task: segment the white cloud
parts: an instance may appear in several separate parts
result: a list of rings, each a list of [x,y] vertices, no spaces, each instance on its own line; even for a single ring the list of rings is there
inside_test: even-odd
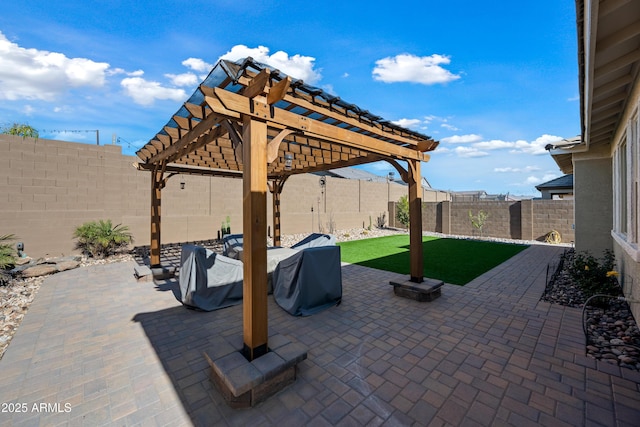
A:
[[[416,127],[421,124],[421,120],[417,119],[410,119],[404,118],[391,122],[397,125],[405,128],[409,128]]]
[[[442,138],[441,141],[447,143],[471,143],[471,147],[480,151],[485,150],[491,151],[492,150],[511,149],[509,153],[516,154],[521,154],[540,155],[548,153],[544,147],[548,144],[562,140],[563,138],[546,134],[541,136],[530,142],[524,140],[508,141],[494,139],[496,140],[481,141],[480,135],[471,134],[469,135],[455,135],[451,137]]]
[[[328,84],[327,85],[323,85],[322,89],[326,92],[330,94],[335,96],[337,95],[333,86],[334,85]]]
[[[459,147],[461,146],[454,148],[454,152],[459,156],[464,158],[468,158],[483,157],[488,155],[488,153],[471,147]]]
[[[44,130],[42,132],[43,135],[47,135],[47,139],[57,140],[62,141],[86,141],[90,139],[95,141],[96,135],[95,131],[57,131],[55,130],[47,132],[48,131]]]
[[[344,78],[348,78],[350,76],[349,73],[345,72],[342,76]]]
[[[132,77],[138,77],[144,75],[144,71],[139,69],[131,72],[127,72],[127,71],[121,68],[111,68],[106,71],[106,75],[111,76],[117,75],[121,75],[123,74]]]
[[[173,85],[178,86],[184,86],[193,87],[199,83],[198,77],[194,73],[186,72],[188,73],[176,74],[164,74],[170,80]]]
[[[53,112],[59,114],[72,114],[74,110],[73,108],[68,105],[64,105],[62,106],[56,106],[53,108]]]
[[[372,72],[374,79],[388,83],[399,82],[410,82],[428,85],[441,83],[445,83],[459,79],[461,77],[452,73],[441,66],[450,64],[450,57],[436,54],[429,56],[420,57],[409,54],[401,54],[394,57],[389,57],[378,60],[375,67]]]
[[[109,67],[108,63],[94,61],[84,58],[69,58],[62,54],[35,49],[28,49],[11,42],[0,31],[0,99],[12,100],[25,99],[36,99],[50,101],[71,88],[84,86],[99,87],[104,85],[106,73]]]
[[[436,149],[433,151],[440,154],[441,153],[446,153],[451,151],[450,149],[442,145],[438,145]]]
[[[199,58],[188,58],[182,62],[182,65],[195,71],[200,72],[206,72],[210,71],[213,67],[213,65],[208,63],[203,60]]]
[[[511,173],[530,172],[539,170],[541,169],[537,166],[527,166],[523,168],[504,167],[500,167],[494,168],[494,172],[503,173]]]
[[[515,153],[523,153],[535,155],[541,155],[548,154],[547,150],[545,150],[545,146],[550,143],[561,141],[563,139],[562,137],[544,134],[533,141],[529,143],[525,141],[516,141],[514,144],[515,149],[510,152]]]
[[[472,134],[465,135],[456,135],[449,137],[443,138],[439,141],[446,143],[456,144],[461,143],[472,143],[476,142],[481,141],[482,137],[480,135]]]
[[[269,56],[269,48],[262,46],[255,48],[250,48],[244,45],[236,45],[228,52],[219,58],[235,61],[248,57],[252,57],[255,61],[263,63],[279,70],[293,78],[301,79],[308,84],[313,84],[319,81],[321,78],[320,70],[314,69],[314,65],[315,58],[298,54],[291,56],[283,51],[278,51]]]
[[[508,148],[512,148],[516,146],[517,142],[511,142],[499,140],[492,140],[486,141],[478,142],[472,145],[476,148],[490,150],[494,150]],[[521,141],[521,142],[526,144],[526,141]]]
[[[562,138],[546,134],[543,135],[530,142],[523,140],[512,141],[494,140],[482,141],[482,136],[475,134],[467,134],[465,135],[454,135],[449,137],[441,138],[440,141],[447,144],[468,144],[467,146],[454,149],[457,154],[462,157],[478,157],[490,155],[488,152],[498,150],[509,150],[509,153],[516,154],[524,154],[535,155],[546,154],[545,145],[561,140]],[[540,169],[534,166],[528,166],[523,168],[506,167],[500,168],[494,168],[494,172],[523,172],[527,173]]]
[[[447,123],[442,123],[441,126],[442,127],[448,130],[452,131],[456,131],[460,130],[456,127]]]
[[[183,101],[186,97],[185,90],[181,89],[163,87],[160,83],[152,81],[148,81],[140,77],[129,77],[121,80],[121,85],[124,89],[126,94],[132,98],[138,104],[147,106],[153,104],[157,99],[162,100],[167,99],[175,101]]]
[[[534,176],[529,176],[525,181],[525,185],[537,185],[541,183],[546,182],[559,177],[559,175],[554,173],[546,173],[548,174],[544,174],[542,177]]]

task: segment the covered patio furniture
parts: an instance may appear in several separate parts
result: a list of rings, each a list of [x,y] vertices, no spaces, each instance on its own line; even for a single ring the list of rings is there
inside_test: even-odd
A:
[[[331,246],[336,245],[336,239],[334,235],[328,234],[313,233],[297,243],[291,246],[291,248],[300,250],[312,247]]]
[[[223,237],[223,255],[227,256],[234,259],[241,260],[240,253],[243,247],[243,234],[230,234]]]
[[[269,247],[267,250],[267,291],[270,295],[273,291],[273,273],[280,262],[285,259],[297,253],[299,251],[291,248],[281,247]],[[243,252],[241,246],[238,253],[240,261],[243,261]]]
[[[180,289],[180,301],[186,306],[197,308],[206,311],[210,311],[235,305],[242,303],[243,293],[243,262],[216,253],[203,247],[192,245],[182,245],[181,265],[179,277]]]
[[[305,249],[281,261],[273,272],[274,299],[277,304],[291,315],[298,316],[309,316],[341,303],[342,293],[342,283],[340,253],[340,246],[324,246]]]

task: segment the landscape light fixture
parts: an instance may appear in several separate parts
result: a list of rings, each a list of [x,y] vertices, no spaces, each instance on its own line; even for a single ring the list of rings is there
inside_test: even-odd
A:
[[[18,257],[22,258],[23,256],[24,247],[24,243],[22,242],[18,242],[16,246],[17,251],[18,255]]]
[[[185,182],[183,177],[180,182],[180,187],[183,191],[185,188]]]
[[[289,172],[292,168],[293,155],[290,153],[286,153],[284,157],[285,161],[284,169]]]

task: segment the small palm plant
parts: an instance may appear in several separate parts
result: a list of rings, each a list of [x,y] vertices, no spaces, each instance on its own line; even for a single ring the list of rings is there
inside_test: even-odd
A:
[[[81,250],[86,255],[96,258],[103,258],[114,254],[134,241],[128,227],[121,224],[113,225],[111,220],[101,220],[88,222],[76,228],[73,237],[77,239],[76,248]]]
[[[12,234],[8,234],[0,236],[0,285],[5,285],[9,282],[10,277],[9,273],[4,270],[14,267],[16,260],[15,253],[11,242],[15,241],[15,236]]]

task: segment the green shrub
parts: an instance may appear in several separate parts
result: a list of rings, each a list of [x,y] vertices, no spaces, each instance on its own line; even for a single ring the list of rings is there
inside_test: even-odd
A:
[[[77,239],[76,248],[80,250],[87,255],[96,258],[103,258],[114,254],[134,241],[127,227],[120,224],[113,226],[111,220],[101,220],[88,222],[76,228],[73,237]]]
[[[12,242],[15,240],[15,236],[12,234],[8,234],[6,235],[0,236],[0,268],[1,270],[12,268],[15,264],[16,258]]]
[[[3,128],[0,133],[25,137],[38,138],[39,134],[37,130],[28,124],[14,123],[11,126]]]
[[[483,236],[483,228],[487,219],[488,219],[489,215],[486,211],[480,210],[477,215],[473,215],[471,210],[469,210],[468,215],[472,226],[480,231],[480,235]]]
[[[15,254],[12,243],[15,239],[15,236],[11,234],[0,236],[0,285],[6,285],[9,281],[11,277],[9,273],[4,271],[11,268],[15,265],[16,259]]]
[[[402,196],[398,201],[396,205],[396,216],[397,220],[405,226],[409,226],[409,217],[410,219],[409,210],[409,204],[407,196]]]
[[[587,298],[595,294],[620,295],[621,290],[617,278],[618,273],[615,270],[615,256],[612,251],[606,250],[602,259],[598,260],[587,252],[577,253],[575,254],[573,262],[569,267],[569,272],[573,280],[582,290]]]

